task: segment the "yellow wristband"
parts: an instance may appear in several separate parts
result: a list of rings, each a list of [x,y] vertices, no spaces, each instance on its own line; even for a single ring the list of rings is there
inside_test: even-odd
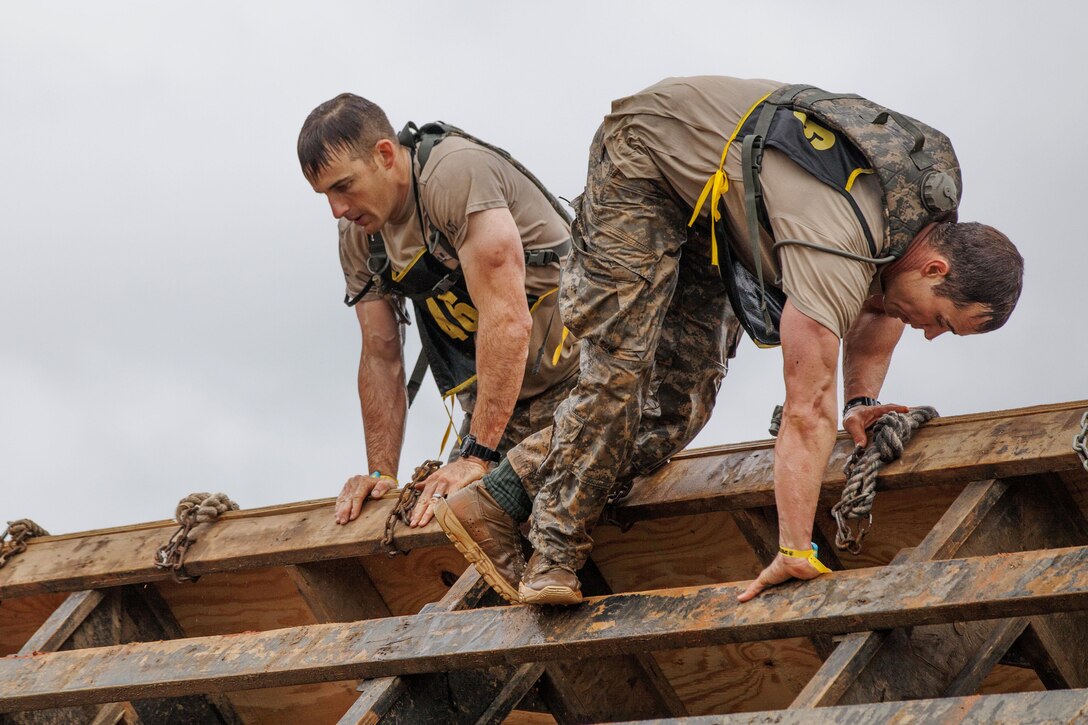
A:
[[[399,487],[399,482],[396,477],[388,474],[384,474],[379,471],[373,471],[370,475],[370,477],[380,479],[388,479],[392,481],[395,486]]]
[[[813,541],[811,549],[805,550],[794,550],[780,545],[779,552],[788,557],[793,558],[800,558],[808,560],[811,565],[821,574],[830,573],[832,571],[818,559],[818,547]]]

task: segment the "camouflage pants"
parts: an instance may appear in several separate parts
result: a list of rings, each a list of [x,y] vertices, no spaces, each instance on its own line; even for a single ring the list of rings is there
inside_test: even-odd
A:
[[[572,230],[573,250],[563,269],[559,304],[563,322],[581,341],[580,373],[575,388],[555,412],[553,427],[530,436],[511,451],[508,459],[534,503],[530,541],[547,559],[576,570],[583,565],[592,545],[589,531],[602,513],[609,494],[638,474],[654,469],[690,442],[709,419],[728,358],[734,353],[739,331],[718,272],[709,262],[709,240],[704,230],[687,226],[690,212],[663,180],[627,179],[610,161],[599,130],[591,146],[587,185]]]
[[[550,426],[557,406],[569,395],[577,380],[577,376],[571,375],[567,379],[555,384],[533,397],[517,401],[497,448],[498,452],[505,456],[515,446],[530,435]],[[459,436],[463,439],[471,430],[472,413],[465,413],[459,431]],[[463,407],[474,407],[475,399],[475,390],[457,396]],[[450,453],[448,461],[452,461],[459,457],[459,448],[455,445]]]

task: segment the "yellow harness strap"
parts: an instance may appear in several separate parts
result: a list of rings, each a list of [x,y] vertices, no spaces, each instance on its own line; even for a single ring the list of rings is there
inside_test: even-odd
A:
[[[813,541],[811,549],[805,550],[795,550],[782,546],[779,547],[779,552],[788,557],[793,558],[800,558],[808,560],[811,565],[821,574],[831,573],[831,570],[818,559],[818,547]]]
[[[704,204],[709,199],[710,206],[709,211],[711,218],[711,265],[719,266],[714,222],[719,221],[721,217],[720,206],[721,197],[728,191],[729,185],[728,178],[724,171],[724,167],[730,147],[753,111],[772,94],[768,93],[762,97],[742,116],[725,144],[718,169],[708,179],[698,199],[688,226],[693,226],[699,216]]]

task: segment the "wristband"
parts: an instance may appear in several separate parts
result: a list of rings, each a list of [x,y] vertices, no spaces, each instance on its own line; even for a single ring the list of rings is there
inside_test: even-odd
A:
[[[384,474],[377,470],[370,473],[370,477],[378,479],[388,479],[392,481],[395,487],[399,487],[399,482],[396,477],[388,474]]]
[[[866,406],[873,406],[880,405],[880,403],[877,399],[865,396],[857,396],[847,401],[842,412],[843,418],[853,407]]]
[[[808,560],[811,565],[821,574],[831,573],[831,570],[817,558],[818,552],[818,547],[816,543],[812,542],[812,548],[807,550],[795,550],[779,545],[779,552],[789,558],[799,558]]]

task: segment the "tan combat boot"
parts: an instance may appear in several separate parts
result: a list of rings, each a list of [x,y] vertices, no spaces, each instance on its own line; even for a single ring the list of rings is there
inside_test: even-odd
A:
[[[535,551],[531,558],[519,588],[522,603],[571,605],[583,601],[578,578],[570,569],[551,562]]]
[[[482,577],[509,603],[520,603],[517,585],[525,569],[520,533],[514,520],[495,500],[480,480],[445,498],[436,500],[433,509],[438,523],[457,549],[475,566]]]

